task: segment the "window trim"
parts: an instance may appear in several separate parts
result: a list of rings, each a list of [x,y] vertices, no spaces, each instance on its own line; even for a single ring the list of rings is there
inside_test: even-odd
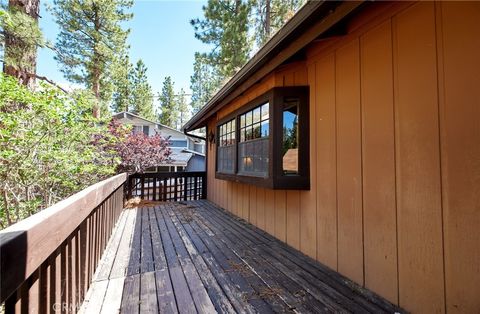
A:
[[[218,120],[215,126],[216,141],[215,146],[215,163],[214,167],[216,179],[245,183],[271,189],[310,190],[310,183],[309,122],[309,86],[297,86],[295,87],[277,87],[273,88],[222,118]],[[240,137],[240,115],[253,109],[261,105],[266,102],[269,102],[269,122],[268,151],[269,160],[268,167],[268,173],[266,177],[255,176],[251,176],[238,173],[238,148]],[[273,157],[282,155],[283,125],[283,111],[285,107],[282,101],[286,98],[298,98],[298,114],[299,118],[298,129],[299,134],[298,145],[299,153],[298,157],[299,169],[298,175],[287,175],[283,174],[282,163],[284,159]],[[234,173],[225,173],[217,171],[218,159],[218,127],[225,123],[235,118],[235,129],[236,135],[234,149]]]

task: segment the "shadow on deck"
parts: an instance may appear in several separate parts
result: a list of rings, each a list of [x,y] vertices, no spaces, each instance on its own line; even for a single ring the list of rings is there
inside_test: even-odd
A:
[[[280,312],[320,313],[324,312],[391,313],[401,311],[393,305],[260,230],[207,201],[200,200],[176,203],[165,203],[152,207],[125,209],[122,214],[106,249],[82,307],[83,313],[96,313],[100,312],[145,313],[161,312],[170,313],[258,312],[263,313]]]

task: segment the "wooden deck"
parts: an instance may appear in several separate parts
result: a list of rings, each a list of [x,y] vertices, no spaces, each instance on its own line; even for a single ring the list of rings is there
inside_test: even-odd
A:
[[[81,309],[82,313],[158,313],[209,313],[220,312],[231,313],[240,312],[244,313],[297,312],[302,313],[347,312],[364,313],[401,312],[389,303],[270,236],[259,229],[237,218],[207,201],[202,200],[177,203],[165,203],[154,207],[124,210],[111,238]]]

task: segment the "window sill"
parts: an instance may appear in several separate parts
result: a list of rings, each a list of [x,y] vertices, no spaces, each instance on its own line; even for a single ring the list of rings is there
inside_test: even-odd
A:
[[[300,176],[288,175],[275,178],[268,177],[250,176],[238,174],[229,174],[225,173],[215,172],[215,179],[223,180],[251,185],[268,189],[279,190],[310,190],[310,183],[308,178]]]

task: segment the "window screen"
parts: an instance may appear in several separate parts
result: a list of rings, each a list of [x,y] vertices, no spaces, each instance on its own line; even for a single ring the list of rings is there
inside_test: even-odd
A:
[[[235,118],[218,127],[217,164],[217,171],[225,173],[234,173],[235,146],[236,142],[236,129]]]
[[[268,159],[269,151],[268,153],[269,121],[269,103],[266,103],[240,115],[240,126],[239,130],[240,134],[239,149],[238,157],[239,173],[248,175],[266,177],[268,174]]]

